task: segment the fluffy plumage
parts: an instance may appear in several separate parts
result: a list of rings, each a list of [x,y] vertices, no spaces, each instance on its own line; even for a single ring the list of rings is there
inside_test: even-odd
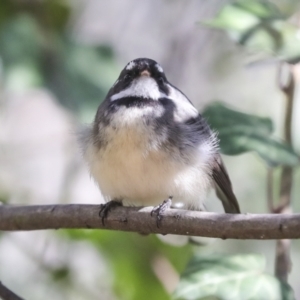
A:
[[[173,204],[181,203],[184,208],[201,210],[208,191],[211,187],[216,186],[226,212],[239,213],[239,207],[232,190],[229,178],[218,152],[218,142],[216,136],[211,130],[203,118],[184,94],[168,82],[161,66],[152,60],[143,58],[128,63],[98,109],[93,126],[84,135],[84,154],[89,166],[91,173],[98,185],[106,201],[117,199],[128,205],[144,206],[157,205],[170,196],[173,196]]]

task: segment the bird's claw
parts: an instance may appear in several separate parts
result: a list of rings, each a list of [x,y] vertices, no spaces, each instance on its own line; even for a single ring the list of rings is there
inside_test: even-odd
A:
[[[151,216],[154,216],[152,215],[156,214],[156,222],[158,229],[160,226],[160,224],[163,217],[164,212],[171,207],[172,203],[172,196],[169,196],[169,198],[165,200],[159,205],[154,207],[151,212]]]
[[[122,202],[118,200],[112,200],[104,204],[102,204],[100,205],[99,216],[101,218],[103,226],[105,226],[105,219],[107,218],[108,214],[111,210],[112,209],[119,206],[122,206]]]

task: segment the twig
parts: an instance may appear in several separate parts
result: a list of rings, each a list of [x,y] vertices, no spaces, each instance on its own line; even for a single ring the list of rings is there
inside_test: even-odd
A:
[[[7,300],[24,300],[24,299],[20,297],[13,292],[5,286],[3,285],[1,281],[0,282],[0,299]]]
[[[285,94],[286,101],[285,105],[284,130],[284,139],[286,143],[292,146],[292,119],[294,99],[295,85],[294,73],[293,67],[286,64],[282,64],[279,66],[278,77],[278,85],[283,93]],[[286,282],[288,278],[288,274],[291,270],[290,251],[290,240],[278,240],[276,246],[275,269],[275,275],[280,279]],[[293,171],[292,167],[287,166],[282,168],[281,178],[280,185],[280,199],[278,207],[275,210],[280,213],[291,213],[291,208],[290,204],[291,202],[291,196],[293,175]],[[287,75],[285,79],[282,76]]]
[[[300,214],[225,214],[194,211],[189,211],[177,209],[170,209],[166,211],[159,228],[156,226],[156,216],[149,215],[153,207],[146,207],[142,208],[134,207],[117,207],[111,211],[103,226],[98,214],[99,212],[99,206],[95,205],[55,205],[33,206],[14,206],[4,205],[0,207],[0,230],[5,231],[15,231],[70,228],[77,229],[106,229],[137,232],[145,234],[157,233],[164,234],[174,234],[192,236],[200,236],[227,239],[296,239],[300,238]]]
[[[273,181],[273,168],[268,168],[267,173],[267,200],[269,211],[272,212],[274,211],[274,204]]]

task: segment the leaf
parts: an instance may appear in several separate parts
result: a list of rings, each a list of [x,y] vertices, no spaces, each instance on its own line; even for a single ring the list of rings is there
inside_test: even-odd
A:
[[[217,102],[209,106],[207,106],[203,114],[214,127],[221,129],[226,122],[226,127],[232,127],[237,125],[242,126],[246,128],[250,128],[254,130],[259,131],[263,134],[271,134],[273,131],[273,126],[272,122],[270,118],[264,118],[251,115],[233,110],[228,108],[224,104]]]
[[[259,117],[243,113],[230,109],[218,102],[207,107],[203,113],[211,127],[217,131],[220,142],[220,146],[222,153],[229,155],[236,155],[250,151],[254,151],[262,157],[270,166],[285,165],[293,166],[299,163],[299,158],[292,148],[286,144],[273,139],[271,136],[273,129],[272,121],[268,118]]]
[[[47,16],[48,26],[50,26],[54,29],[58,30],[63,30],[66,26],[70,16],[71,12],[70,4],[67,1],[63,0],[48,0],[41,3],[37,4],[39,9],[44,11],[47,12]]]
[[[265,265],[265,260],[262,256],[253,254],[247,255],[219,256],[216,255],[208,257],[197,255],[191,259],[182,275],[178,286],[173,295],[174,299],[197,300],[203,299],[244,300],[290,300],[295,299],[291,288],[274,277],[263,272]]]
[[[47,38],[38,21],[29,14],[19,15],[4,23],[0,29],[0,59],[3,63],[4,77],[5,87],[11,90],[22,90],[38,86],[42,86],[51,90],[61,103],[70,108],[82,111],[86,109],[94,112],[104,97],[117,76],[119,68],[115,62],[113,52],[111,48],[105,45],[97,46],[93,46],[81,44],[62,32],[58,30],[63,24],[67,12],[62,5],[61,10],[61,18],[57,15],[58,21],[53,20],[53,29],[50,26]],[[53,2],[46,1],[47,5],[52,5],[53,13],[59,10],[56,5],[60,5],[57,1]]]
[[[0,3],[0,26],[5,22],[8,20],[15,14],[16,10],[15,3],[9,0],[2,0]]]
[[[92,105],[93,113],[105,96],[109,88],[114,81],[118,73],[118,69],[114,59],[113,53],[108,53],[108,47],[104,46],[100,47],[93,47],[81,44],[65,36],[58,36],[60,46],[55,53],[51,54],[53,60],[43,61],[43,67],[46,87],[52,90],[54,93],[63,104],[71,108],[83,108]]]
[[[38,25],[29,16],[22,16],[11,20],[1,27],[0,36],[0,53],[3,63],[4,77],[6,86],[11,90],[17,90],[29,88],[42,85],[43,81],[43,77],[40,71],[39,62],[42,56],[42,44],[43,38],[39,31]]]
[[[243,1],[241,0],[227,5],[223,8],[215,19],[202,23],[208,26],[226,31],[231,39],[251,50],[262,52],[269,55],[275,56],[280,59],[292,63],[297,63],[300,59],[300,51],[299,28],[293,25],[285,20],[288,16],[280,12],[278,8],[273,4],[267,1]]]

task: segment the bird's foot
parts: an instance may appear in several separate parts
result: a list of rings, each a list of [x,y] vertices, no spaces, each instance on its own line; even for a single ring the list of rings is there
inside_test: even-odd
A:
[[[119,200],[112,200],[104,204],[101,204],[100,206],[99,217],[101,218],[103,226],[105,226],[105,219],[107,218],[108,214],[111,210],[112,209],[116,207],[121,206],[123,205],[121,201]]]
[[[161,221],[163,217],[164,212],[171,207],[172,203],[172,196],[169,196],[169,198],[165,200],[159,205],[154,207],[151,212],[151,216],[153,216],[153,214],[156,214],[156,220],[157,226],[159,229]]]

